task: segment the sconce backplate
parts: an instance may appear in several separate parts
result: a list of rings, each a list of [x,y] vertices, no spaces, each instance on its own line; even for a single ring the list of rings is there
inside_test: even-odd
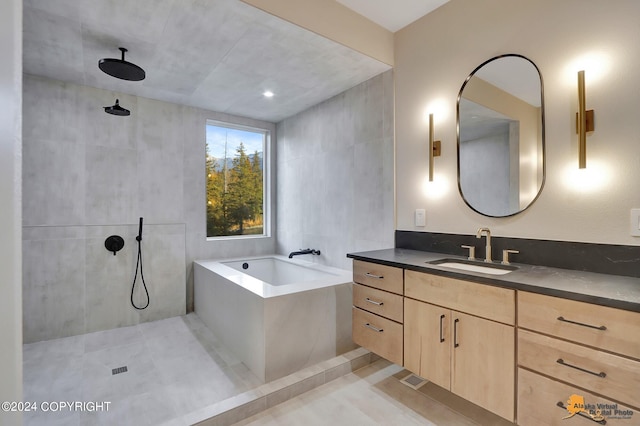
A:
[[[594,121],[594,110],[587,110],[586,112],[585,110],[586,120],[586,127],[585,131],[588,132],[593,132],[595,128]],[[579,125],[578,121],[579,117],[578,113],[576,113],[576,134],[578,134]]]
[[[441,156],[441,141],[437,140],[433,142],[433,155],[434,157]]]

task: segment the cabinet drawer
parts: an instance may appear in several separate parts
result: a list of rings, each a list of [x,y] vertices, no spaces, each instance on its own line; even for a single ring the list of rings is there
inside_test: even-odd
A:
[[[576,414],[571,419],[563,420],[566,416],[570,415],[569,411],[565,408],[570,397],[576,395],[583,397],[585,405],[607,404],[611,406],[616,406],[617,415],[612,409],[612,413],[603,412],[607,426],[629,426],[638,423],[640,413],[624,406],[582,390],[544,377],[519,367],[518,372],[518,419],[517,424],[523,426],[538,426],[542,425],[559,426],[594,426],[598,424],[583,413]],[[613,418],[625,415],[629,418]],[[629,417],[628,411],[634,411]],[[564,407],[557,406],[560,402]],[[619,413],[627,411],[627,414]]]
[[[640,359],[640,347],[637,336],[640,336],[640,313],[628,311],[549,296],[525,292],[518,292],[518,326],[573,341],[590,346]]]
[[[402,295],[404,291],[403,278],[403,269],[373,263],[353,260],[353,281],[362,284],[394,293]]]
[[[401,323],[403,322],[403,297],[399,295],[357,284],[353,284],[353,304],[357,307],[376,314]]]
[[[405,296],[437,305],[511,325],[515,325],[515,291],[507,289],[429,274],[408,270],[405,273]]]
[[[618,356],[557,339],[522,330],[518,331],[518,359],[519,365],[538,371],[544,374],[606,396],[624,403],[635,405],[640,404],[640,362]]]
[[[352,311],[353,316],[352,321],[352,336],[355,343],[365,348],[398,365],[402,365],[403,361],[403,326],[392,321],[357,308],[353,306]]]

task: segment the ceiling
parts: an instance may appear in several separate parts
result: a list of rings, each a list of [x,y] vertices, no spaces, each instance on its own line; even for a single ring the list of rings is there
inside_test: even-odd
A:
[[[98,88],[274,122],[289,117],[389,69],[387,65],[236,0],[24,0],[23,47],[23,69],[25,73]],[[101,72],[97,62],[103,58],[120,58],[119,46],[127,48],[126,60],[145,68],[148,77],[140,82],[119,80]],[[262,93],[267,90],[274,92],[274,98],[265,98]]]
[[[534,64],[528,60],[518,56],[504,56],[489,62],[476,71],[474,75],[484,80],[531,105],[536,107],[540,107],[542,103],[541,82],[541,77],[538,70]]]
[[[392,2],[388,0],[336,0],[336,1],[353,10],[392,32],[395,32],[406,26],[444,4],[450,0],[393,0]]]

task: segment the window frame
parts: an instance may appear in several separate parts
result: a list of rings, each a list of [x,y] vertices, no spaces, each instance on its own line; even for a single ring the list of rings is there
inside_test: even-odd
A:
[[[263,134],[263,172],[262,176],[263,180],[263,234],[240,235],[208,236],[206,211],[207,207],[207,176],[205,167],[205,179],[204,194],[203,198],[205,211],[205,235],[206,241],[216,241],[246,239],[258,239],[271,238],[272,234],[271,225],[272,204],[271,191],[271,176],[272,172],[271,167],[272,131],[265,127],[245,125],[212,119],[206,119],[205,128],[205,150],[204,157],[206,165],[207,156],[206,145],[206,130],[208,125],[219,127]]]

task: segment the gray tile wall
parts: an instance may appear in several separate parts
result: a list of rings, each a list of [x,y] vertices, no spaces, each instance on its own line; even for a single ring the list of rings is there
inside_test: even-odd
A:
[[[393,118],[393,71],[388,71],[278,124],[277,157],[277,206],[278,252],[285,254],[297,249],[310,247],[322,250],[321,257],[306,256],[306,259],[341,268],[350,268],[351,261],[345,257],[346,252],[394,247],[394,165]]]
[[[184,314],[193,304],[192,261],[197,258],[214,258],[271,253],[275,251],[275,238],[222,241],[206,241],[204,152],[206,119],[211,119],[252,126],[266,126],[275,134],[274,124],[47,79],[25,75],[23,87],[23,327],[25,343],[114,328]],[[143,250],[144,272],[151,299],[150,307],[144,311],[134,310],[129,300],[136,262],[138,219],[144,218]],[[113,233],[125,238],[125,248],[115,256],[104,249],[104,239]],[[116,98],[133,113],[129,118],[106,115],[101,107],[114,104]]]

